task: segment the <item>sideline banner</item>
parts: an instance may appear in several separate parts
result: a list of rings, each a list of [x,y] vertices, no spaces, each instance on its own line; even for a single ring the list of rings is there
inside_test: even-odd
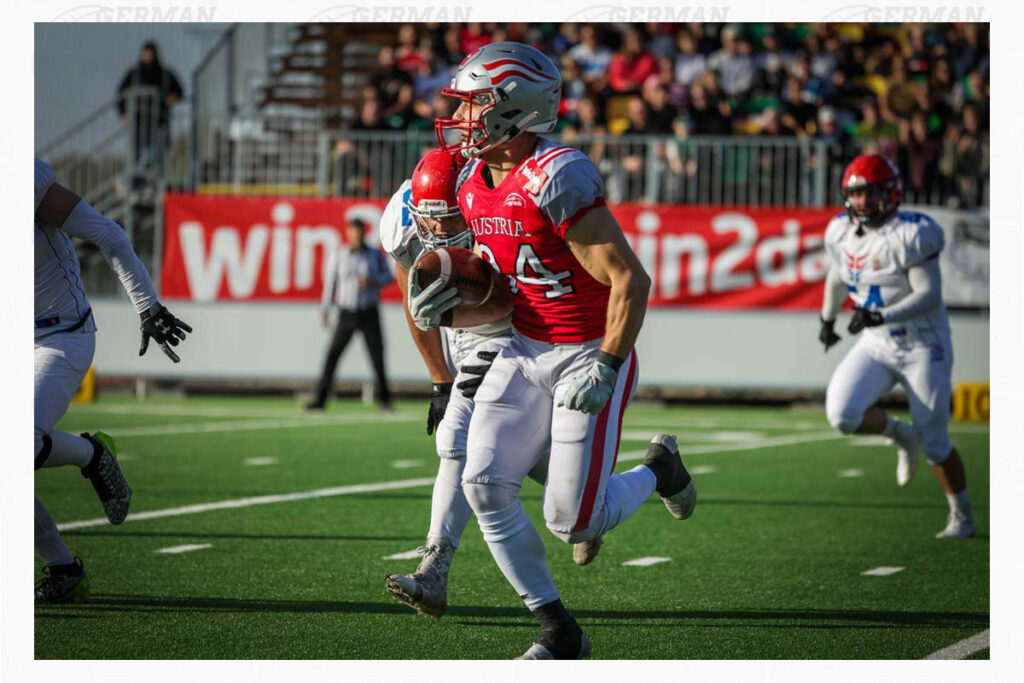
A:
[[[735,208],[664,205],[622,204],[610,207],[653,281],[650,306],[685,307],[731,310],[746,309],[819,310],[826,267],[823,245],[824,229],[837,208]],[[165,236],[161,283],[162,298],[202,302],[225,301],[319,301],[328,254],[344,242],[344,222],[359,217],[370,226],[368,242],[377,245],[377,225],[386,202],[382,199],[260,198],[167,194],[165,201]],[[948,247],[943,254],[944,296],[949,305],[988,306],[987,216],[969,220],[953,212],[923,208],[946,229]],[[382,293],[383,300],[398,301],[401,294],[393,284]],[[985,242],[979,242],[983,222]]]

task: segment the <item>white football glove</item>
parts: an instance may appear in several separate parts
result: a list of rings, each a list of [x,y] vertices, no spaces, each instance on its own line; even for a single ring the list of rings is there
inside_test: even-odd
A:
[[[416,268],[411,268],[408,274],[408,308],[416,326],[420,329],[426,331],[437,328],[440,324],[442,315],[462,302],[458,294],[458,290],[454,287],[442,289],[444,282],[439,278],[424,289],[420,291],[416,275]]]
[[[566,391],[558,401],[557,405],[586,413],[596,414],[601,411],[611,396],[617,377],[617,371],[608,365],[596,360],[587,372],[574,378]]]

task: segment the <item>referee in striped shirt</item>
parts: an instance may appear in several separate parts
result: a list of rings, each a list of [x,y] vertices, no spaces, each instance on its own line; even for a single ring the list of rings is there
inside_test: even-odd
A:
[[[335,370],[340,357],[356,330],[361,331],[366,342],[376,378],[376,396],[383,409],[391,410],[391,401],[385,373],[383,341],[378,308],[379,290],[395,280],[381,251],[367,245],[365,241],[366,223],[355,217],[346,226],[347,245],[338,248],[332,256],[328,268],[321,301],[321,318],[324,329],[328,326],[330,308],[334,304],[339,310],[338,319],[313,401],[306,406],[310,410],[323,410],[333,383]]]

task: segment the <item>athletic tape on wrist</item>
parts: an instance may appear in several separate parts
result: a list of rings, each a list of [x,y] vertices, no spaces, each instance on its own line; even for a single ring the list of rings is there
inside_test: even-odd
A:
[[[597,362],[607,365],[617,372],[624,362],[624,360],[607,352],[602,351],[598,353]]]

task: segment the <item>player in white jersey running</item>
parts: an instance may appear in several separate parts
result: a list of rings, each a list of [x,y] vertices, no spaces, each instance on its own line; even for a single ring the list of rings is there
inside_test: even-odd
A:
[[[439,618],[447,607],[447,580],[450,564],[472,512],[463,492],[461,480],[466,461],[467,436],[476,390],[498,351],[509,343],[511,336],[511,314],[496,322],[465,329],[445,327],[443,337],[438,329],[424,330],[417,326],[408,308],[408,274],[419,256],[426,251],[446,247],[473,248],[473,237],[462,217],[455,194],[459,168],[456,157],[439,149],[427,153],[418,164],[411,179],[404,182],[386,206],[380,221],[380,240],[383,248],[396,262],[396,277],[402,291],[411,333],[427,367],[432,383],[431,405],[428,413],[427,434],[436,433],[436,445],[440,463],[433,490],[430,526],[420,565],[412,574],[388,574],[385,580],[386,589],[399,600],[415,608],[419,614]],[[530,475],[543,484],[548,460],[544,459]]]
[[[53,168],[36,158],[35,163],[35,302],[34,387],[35,469],[72,465],[77,466],[93,486],[112,525],[122,523],[127,515],[131,493],[116,460],[113,440],[101,432],[76,436],[53,428],[63,415],[93,360],[96,327],[80,275],[80,265],[69,235],[96,244],[121,281],[141,319],[142,340],[139,355],[145,354],[151,337],[174,362],[180,361],[172,349],[192,328],[174,317],[159,302],[151,279],[120,225],[102,215],[77,195],[56,182]],[[78,601],[88,597],[88,582],[81,561],[72,556],[42,502],[35,497],[35,548],[45,561],[44,578],[35,589],[36,604]]]
[[[903,193],[899,174],[893,163],[878,155],[862,155],[854,159],[843,174],[842,189],[846,212],[832,219],[825,232],[825,245],[829,263],[819,337],[826,350],[841,338],[834,331],[835,318],[848,294],[855,305],[849,333],[864,333],[833,373],[826,394],[826,416],[833,427],[845,434],[884,434],[897,445],[897,483],[906,487],[916,472],[920,451],[930,463],[950,505],[947,526],[937,534],[937,538],[964,538],[975,534],[963,463],[949,436],[952,352],[950,327],[941,292],[939,255],[945,243],[941,227],[921,213],[897,211]],[[911,412],[911,424],[900,421],[874,404],[898,382],[905,388]]]

